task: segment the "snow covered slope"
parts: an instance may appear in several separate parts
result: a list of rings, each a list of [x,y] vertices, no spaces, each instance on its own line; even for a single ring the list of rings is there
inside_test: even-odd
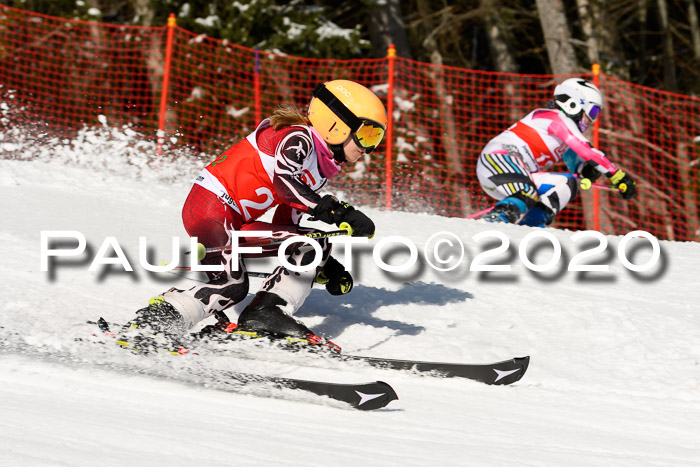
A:
[[[237,393],[151,376],[145,373],[188,374],[188,365],[204,365],[201,361],[171,358],[144,358],[75,341],[93,330],[84,321],[102,316],[118,323],[126,320],[151,297],[173,286],[188,287],[190,279],[146,272],[138,262],[138,237],[146,236],[157,257],[169,256],[171,236],[188,239],[180,223],[180,209],[199,164],[163,162],[154,173],[138,158],[125,159],[91,147],[55,148],[51,161],[0,161],[0,383],[0,466],[189,465],[403,465],[476,465],[581,466],[700,465],[700,329],[699,244],[660,242],[660,260],[650,271],[635,273],[622,265],[617,254],[622,237],[607,237],[607,249],[581,262],[611,266],[607,272],[568,272],[568,264],[579,252],[598,245],[592,238],[573,240],[574,232],[496,225],[477,221],[366,209],[377,225],[377,235],[368,246],[356,247],[352,265],[357,288],[346,297],[333,297],[317,287],[297,315],[316,332],[337,341],[346,353],[459,362],[486,362],[527,355],[533,357],[527,375],[514,386],[496,387],[463,380],[447,380],[357,366],[323,365],[294,356],[260,360],[208,359],[206,365],[289,377],[349,382],[388,381],[401,398],[378,412],[362,412],[289,390],[250,389]],[[89,252],[77,258],[58,258],[49,273],[40,271],[41,231],[78,230],[86,236]],[[415,266],[402,273],[384,272],[373,261],[372,247],[393,234],[403,236],[416,245],[420,256]],[[423,251],[430,237],[442,231],[454,234],[465,244],[465,260],[453,271],[439,273],[425,261]],[[548,232],[562,248],[561,261],[547,272],[526,269],[519,255],[526,234]],[[114,236],[135,270],[126,273],[118,265],[87,271],[104,238]],[[501,244],[496,237],[473,239],[479,233],[496,230],[508,236],[509,251],[475,263],[510,265],[511,272],[470,272],[478,254]],[[624,249],[631,263],[644,264],[653,257],[649,241],[632,239]],[[535,240],[525,249],[531,262],[544,266],[553,256],[553,247]],[[408,260],[407,248],[393,242],[382,251],[383,260],[395,265]],[[460,253],[443,243],[439,251],[441,258]],[[255,264],[250,270],[270,269],[268,264]],[[120,371],[129,366],[145,374]],[[254,278],[251,293],[261,284]]]

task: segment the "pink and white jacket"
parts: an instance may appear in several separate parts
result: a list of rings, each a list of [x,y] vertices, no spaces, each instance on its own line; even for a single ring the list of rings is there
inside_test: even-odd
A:
[[[514,146],[531,172],[535,172],[544,169],[561,160],[566,152],[570,149],[576,153],[583,161],[590,160],[597,164],[597,168],[602,174],[615,173],[618,169],[602,152],[592,146],[573,121],[560,111],[552,109],[544,109],[540,108],[533,111],[490,141],[482,151],[484,153],[497,153]]]

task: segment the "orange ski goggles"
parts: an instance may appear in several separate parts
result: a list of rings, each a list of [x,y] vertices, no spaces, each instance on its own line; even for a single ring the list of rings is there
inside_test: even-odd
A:
[[[362,148],[368,153],[374,150],[379,145],[383,138],[385,133],[385,128],[375,122],[365,120],[362,124],[353,134],[353,139],[358,146]]]

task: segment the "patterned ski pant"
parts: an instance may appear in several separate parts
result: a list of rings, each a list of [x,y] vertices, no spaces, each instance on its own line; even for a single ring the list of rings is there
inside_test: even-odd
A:
[[[576,180],[571,174],[563,173],[530,172],[517,152],[504,149],[500,151],[480,154],[477,164],[477,175],[481,185],[485,192],[494,199],[499,200],[512,196],[520,199],[530,208],[539,201],[551,209],[556,216],[570,201],[574,199],[578,191],[578,185]]]
[[[243,255],[233,258],[230,252],[209,254],[200,262],[204,265],[225,265],[225,270],[220,272],[207,272],[209,282],[185,290],[171,289],[161,295],[182,313],[189,327],[212,315],[223,311],[244,300],[249,290],[249,282],[244,259],[247,255]],[[230,230],[245,231],[273,231],[273,237],[285,237],[297,234],[309,233],[314,230],[301,228],[295,225],[283,225],[260,222],[245,223],[240,215],[225,204],[215,194],[195,183],[184,205],[182,214],[184,227],[191,237],[197,237],[199,242],[208,248],[231,245]],[[285,311],[292,314],[301,306],[310,293],[316,275],[323,267],[330,253],[331,245],[326,239],[316,239],[322,250],[322,262],[314,269],[304,272],[293,272],[281,266],[277,267],[263,285],[262,289],[275,293],[288,302]],[[297,266],[309,265],[314,259],[316,254],[311,244],[297,243],[287,248],[287,262]],[[264,248],[262,253],[255,257],[276,256],[278,246],[270,246]],[[238,266],[235,272],[231,266],[234,260]],[[257,240],[257,236],[238,241]]]

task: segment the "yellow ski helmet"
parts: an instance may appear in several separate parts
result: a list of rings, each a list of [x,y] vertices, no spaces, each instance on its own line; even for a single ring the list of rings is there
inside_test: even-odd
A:
[[[353,137],[358,145],[370,152],[377,146],[383,137],[387,122],[386,110],[380,99],[370,90],[361,84],[347,80],[334,80],[319,85],[313,92],[313,97],[309,105],[307,115],[314,127],[328,145],[342,145],[348,138]]]

